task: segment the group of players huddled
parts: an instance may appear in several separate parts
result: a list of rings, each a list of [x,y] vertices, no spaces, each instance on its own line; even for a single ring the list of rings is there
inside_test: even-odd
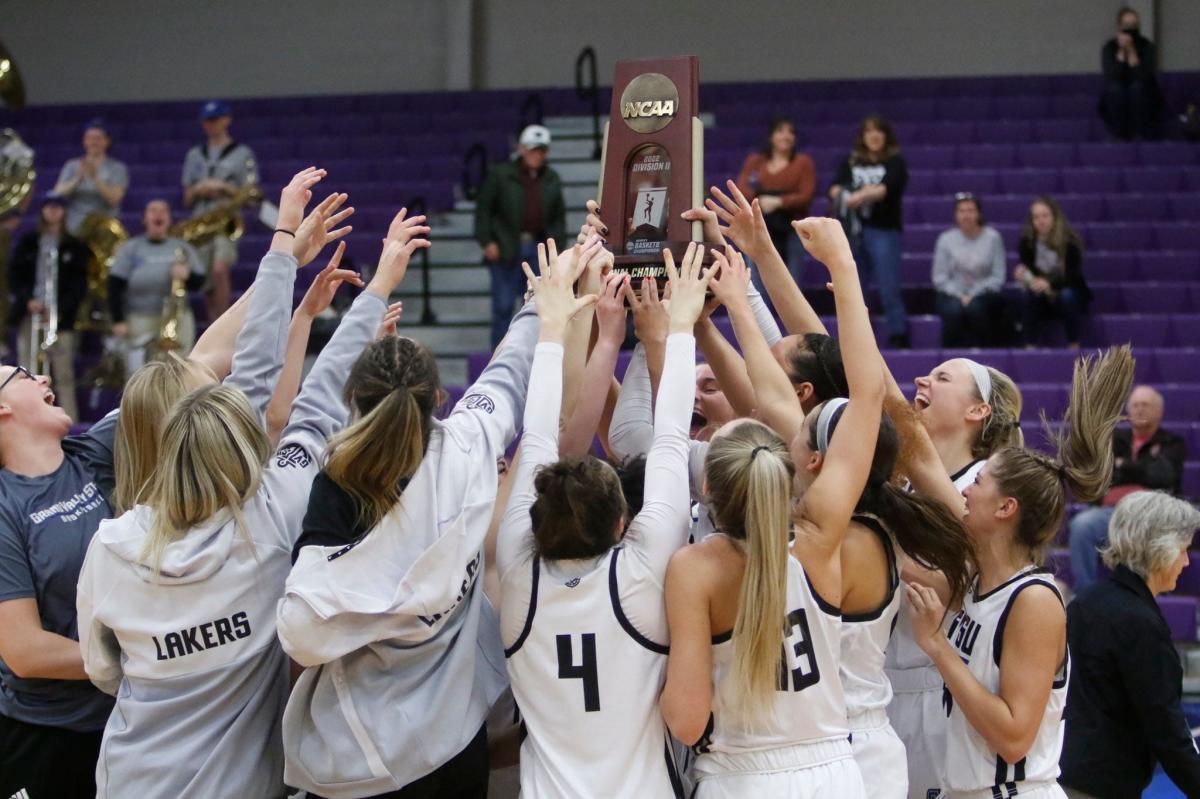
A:
[[[776,253],[757,201],[749,203],[732,182],[686,216],[703,222],[705,240],[666,260],[668,283],[635,285],[614,269],[595,204],[573,248],[540,245],[526,303],[480,377],[448,412],[433,353],[394,330],[399,308],[387,305],[416,249],[429,246],[424,216],[396,215],[371,278],[300,385],[305,321],[290,308],[296,272],[348,231],[346,196],[335,193],[305,214],[323,170],[306,168],[282,190],[278,228],[251,289],[205,332],[190,356],[148,364],[131,377],[119,409],[77,438],[44,377],[0,366],[0,451],[6,480],[0,562],[8,575],[23,558],[30,592],[1,594],[0,796],[211,797],[465,797],[486,796],[489,768],[519,752],[522,797],[1055,797],[1069,661],[1063,600],[1040,560],[1073,497],[1098,498],[1111,476],[1111,436],[1133,377],[1128,347],[1077,360],[1069,407],[1052,455],[1023,448],[1018,387],[1001,371],[962,357],[939,364],[906,401],[878,349],[850,246],[837,220],[809,217],[792,225],[804,249],[829,270],[839,336],[831,338]],[[339,268],[340,246],[304,301],[317,307],[357,274]],[[613,377],[630,312],[639,342],[622,382]],[[749,278],[746,257],[755,264],[786,336]],[[736,350],[710,318],[722,305],[738,343]]]

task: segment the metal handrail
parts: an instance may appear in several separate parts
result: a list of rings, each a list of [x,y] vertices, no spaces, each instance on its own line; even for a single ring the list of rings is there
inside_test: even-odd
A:
[[[431,283],[429,253],[429,248],[421,248],[416,251],[421,269],[422,277],[422,304],[421,325],[432,325],[437,323],[437,315],[432,311],[431,296]],[[412,198],[407,204],[408,217],[427,214],[428,205],[424,196],[419,195]]]
[[[529,94],[524,101],[520,110],[520,124],[518,131],[523,130],[527,125],[534,124],[543,124],[544,116],[544,106],[542,98],[540,94],[535,92]]]
[[[469,200],[474,200],[487,175],[488,167],[488,151],[484,142],[480,141],[473,144],[466,152],[463,159],[461,181],[464,197]],[[477,170],[473,173],[472,168],[477,162]]]
[[[575,64],[575,82],[577,97],[582,100],[591,99],[593,128],[593,160],[600,160],[602,153],[602,141],[600,115],[600,96],[597,75],[596,53],[593,47],[586,45],[577,57]],[[585,66],[587,73],[585,83],[584,76]]]

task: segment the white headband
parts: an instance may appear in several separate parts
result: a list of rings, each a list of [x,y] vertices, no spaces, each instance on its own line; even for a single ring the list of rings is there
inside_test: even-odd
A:
[[[847,404],[849,400],[845,398],[834,398],[825,403],[819,414],[817,422],[817,446],[820,454],[825,455],[829,447],[830,429],[835,413]]]
[[[992,381],[990,375],[989,369],[985,366],[971,359],[964,358],[976,384],[983,402],[990,404],[992,392]]]

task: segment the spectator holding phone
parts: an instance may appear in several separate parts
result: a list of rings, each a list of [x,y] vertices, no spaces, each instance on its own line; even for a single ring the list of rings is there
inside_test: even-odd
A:
[[[1078,348],[1080,341],[1080,323],[1086,314],[1091,295],[1082,271],[1082,241],[1055,200],[1043,194],[1033,201],[1018,249],[1019,263],[1014,272],[1014,278],[1024,286],[1023,309],[1023,333],[1027,347],[1045,343],[1046,321],[1057,317],[1062,319],[1069,347]]]
[[[1161,122],[1163,111],[1163,100],[1157,80],[1157,47],[1141,33],[1139,14],[1131,8],[1123,7],[1118,13],[1117,35],[1104,45],[1101,55],[1104,87],[1100,102],[1100,113],[1110,133],[1121,140],[1153,139],[1161,137]]]

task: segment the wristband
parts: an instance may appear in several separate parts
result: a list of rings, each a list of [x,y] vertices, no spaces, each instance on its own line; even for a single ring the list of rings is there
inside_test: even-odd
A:
[[[282,233],[291,236],[295,239],[295,232],[280,228],[277,228],[272,232],[277,233]]]

